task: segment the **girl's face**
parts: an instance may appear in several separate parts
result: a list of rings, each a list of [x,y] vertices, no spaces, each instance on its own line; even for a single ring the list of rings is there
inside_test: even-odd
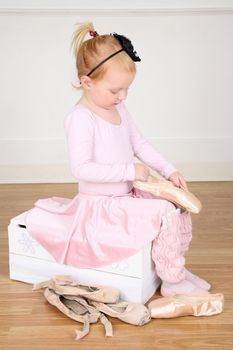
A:
[[[102,79],[95,81],[90,78],[90,84],[88,88],[84,90],[87,96],[97,107],[108,110],[115,109],[116,105],[126,99],[129,88],[134,79],[135,74],[128,71],[122,68],[119,63],[111,62],[107,71]]]

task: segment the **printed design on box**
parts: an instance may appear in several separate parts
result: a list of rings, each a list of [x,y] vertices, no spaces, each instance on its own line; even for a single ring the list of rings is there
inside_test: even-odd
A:
[[[111,264],[111,267],[113,270],[124,271],[128,270],[130,265],[128,261],[122,261],[120,262]]]
[[[36,248],[39,247],[39,243],[32,238],[31,236],[26,233],[22,233],[20,239],[18,239],[18,242],[21,247],[22,252],[27,253],[29,253],[35,255],[36,253]]]

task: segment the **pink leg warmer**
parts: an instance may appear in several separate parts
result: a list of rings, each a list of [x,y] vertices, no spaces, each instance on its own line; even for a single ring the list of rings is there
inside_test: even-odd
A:
[[[188,272],[184,267],[185,263],[184,252],[187,250],[192,237],[191,224],[191,219],[190,214],[186,213],[181,214],[179,209],[170,211],[167,215],[165,215],[162,219],[161,229],[158,235],[154,240],[152,244],[152,257],[155,263],[155,268],[158,275],[161,278],[162,282],[160,293],[164,296],[172,296],[176,294],[208,294],[207,282]]]
[[[184,255],[187,250],[189,249],[189,245],[192,239],[192,224],[191,217],[190,213],[186,212],[185,212],[180,215],[181,225],[180,229],[181,233],[181,244],[182,254]],[[198,287],[203,289],[208,291],[211,287],[211,285],[206,281],[193,274],[189,271],[185,269],[185,277],[187,281],[191,282]]]
[[[185,261],[184,257],[182,253],[181,230],[180,231],[181,223],[181,217],[180,210],[178,209],[170,212],[162,218],[162,222],[161,229],[158,235],[153,242],[152,247],[152,258],[155,263],[156,272],[161,279],[169,283],[178,283],[185,279],[185,269],[184,267]]]

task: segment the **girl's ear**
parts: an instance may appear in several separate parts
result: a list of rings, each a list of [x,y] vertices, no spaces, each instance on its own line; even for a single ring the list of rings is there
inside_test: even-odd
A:
[[[91,88],[92,82],[91,78],[87,76],[82,76],[80,79],[81,86],[85,89],[89,90]]]

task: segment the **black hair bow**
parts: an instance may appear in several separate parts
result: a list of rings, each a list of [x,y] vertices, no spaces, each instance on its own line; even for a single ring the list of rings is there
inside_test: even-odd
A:
[[[132,60],[136,62],[137,61],[141,61],[141,60],[136,51],[135,51],[133,46],[130,40],[126,37],[122,35],[116,33],[111,34],[118,40],[122,47],[127,53],[131,58]]]

